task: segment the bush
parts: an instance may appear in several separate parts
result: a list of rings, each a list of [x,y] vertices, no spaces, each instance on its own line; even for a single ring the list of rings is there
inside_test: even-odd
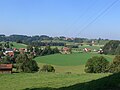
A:
[[[99,56],[95,56],[89,59],[88,60],[85,66],[85,72],[90,73],[103,73],[107,71],[107,66],[108,68],[109,63],[103,56],[97,57]]]
[[[113,64],[118,65],[116,66],[120,65],[120,55],[119,55],[115,56],[115,58],[113,60]]]
[[[115,52],[116,55],[120,55],[120,46],[118,46]]]
[[[43,65],[43,66],[41,70],[43,72],[55,72],[55,70],[53,66],[49,65]]]
[[[109,72],[114,73],[120,72],[120,55],[116,55],[118,56],[114,56],[116,57],[114,58],[112,63],[110,64],[109,68]]]

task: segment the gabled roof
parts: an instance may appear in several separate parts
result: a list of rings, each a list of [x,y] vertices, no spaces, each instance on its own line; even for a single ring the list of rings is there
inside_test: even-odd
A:
[[[0,64],[0,69],[12,69],[12,64]]]
[[[69,51],[71,49],[67,47],[64,47],[63,50],[65,51]]]
[[[12,51],[14,50],[10,48],[6,48],[6,51]]]

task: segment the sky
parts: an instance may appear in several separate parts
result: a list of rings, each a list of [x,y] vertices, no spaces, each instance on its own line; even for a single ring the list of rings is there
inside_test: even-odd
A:
[[[120,40],[120,0],[0,0],[0,34],[10,35],[14,34],[27,35],[33,36],[34,35],[46,35],[55,37],[56,36],[76,37],[89,38],[98,38],[111,39],[115,39]],[[117,1],[113,6],[109,6],[116,1]],[[106,8],[110,7],[109,8],[109,9]]]

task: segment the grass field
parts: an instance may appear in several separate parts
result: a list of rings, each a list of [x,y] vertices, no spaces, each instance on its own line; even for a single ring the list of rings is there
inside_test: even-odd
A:
[[[101,45],[96,45],[92,46],[86,45],[82,45],[84,46],[79,46],[80,49],[88,48],[92,50],[96,49],[97,50],[101,49],[99,48],[103,46]]]
[[[100,54],[94,53],[75,53],[71,54],[58,54],[45,56],[41,56],[34,59],[39,63],[45,63],[54,65],[65,66],[71,66],[84,65],[87,61],[88,59],[94,56],[101,56]],[[114,57],[115,56],[106,55],[102,55],[103,56],[109,61],[111,61]]]
[[[0,90],[120,90],[118,89],[111,89],[111,86],[110,89],[106,89],[107,86],[109,88],[112,84],[112,87],[116,85],[120,86],[119,85],[120,79],[119,81],[120,75],[117,75],[117,79],[115,76],[108,76],[112,74],[108,73],[90,74],[84,72],[84,68],[85,64],[90,57],[95,56],[102,56],[99,54],[95,53],[91,52],[93,53],[80,53],[64,54],[57,54],[44,56],[36,57],[35,59],[37,62],[40,68],[44,65],[47,64],[51,64],[55,69],[56,70],[55,73],[43,73],[39,72],[35,73],[22,73],[4,74],[0,74]],[[13,43],[14,47],[17,48],[24,48],[27,46],[23,44]],[[110,55],[102,55],[110,61],[115,57],[111,55]],[[95,48],[100,48],[97,46],[93,47],[87,46],[92,49]],[[71,72],[69,75],[68,72]],[[84,48],[84,47],[85,46],[81,47]],[[103,87],[102,88],[102,89],[99,88]],[[114,82],[111,82],[112,81]]]
[[[22,48],[26,48],[27,46],[27,45],[19,43],[13,42],[9,42],[13,44],[12,48],[18,48],[16,49]],[[0,42],[0,43],[4,44],[6,42]]]
[[[88,58],[94,56],[98,55],[100,54],[92,53],[72,53],[74,54],[66,55],[59,54],[44,56],[36,58],[36,62],[37,61],[40,68],[45,64],[47,63],[52,64],[55,68],[56,72],[54,73],[43,73],[39,72],[35,73],[22,73],[4,74],[0,74],[0,90],[89,90],[90,86],[92,89],[91,90],[93,90],[93,89],[96,84],[96,87],[100,87],[99,83],[100,85],[101,80],[99,81],[98,79],[105,77],[109,77],[110,74],[108,73],[93,74],[85,73],[84,70],[84,65]],[[114,57],[112,56],[104,56],[107,58],[111,61],[111,59]],[[72,72],[70,74],[66,73],[68,72]],[[103,83],[105,81],[102,81],[102,85]],[[94,89],[94,90],[98,90],[99,89]],[[100,90],[104,90],[106,89],[102,89]],[[45,63],[42,63],[43,62]]]
[[[79,83],[87,82],[93,80],[95,80],[102,77],[108,76],[108,74],[70,74],[68,75],[69,74],[54,73],[56,74],[52,73],[16,73],[18,74],[4,75],[0,75],[0,90],[22,90],[28,88],[44,88],[48,87],[55,88],[65,87]],[[39,89],[42,90],[50,90],[48,89]]]
[[[16,49],[22,48],[26,48],[27,46],[27,45],[14,42],[12,42],[13,46],[13,48],[18,48]]]

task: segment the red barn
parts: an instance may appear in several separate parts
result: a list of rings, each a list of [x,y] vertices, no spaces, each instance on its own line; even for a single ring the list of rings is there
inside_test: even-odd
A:
[[[12,72],[12,64],[0,64],[0,74],[11,74]]]

